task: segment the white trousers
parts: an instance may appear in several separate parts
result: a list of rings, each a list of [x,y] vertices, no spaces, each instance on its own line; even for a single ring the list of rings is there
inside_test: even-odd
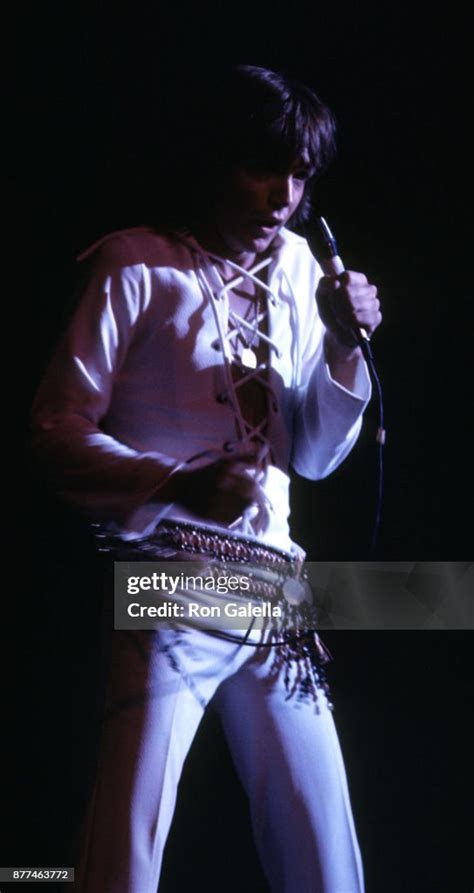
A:
[[[313,704],[288,697],[281,673],[273,672],[271,648],[263,653],[248,645],[229,642],[202,631],[189,629],[180,634],[173,631],[113,631],[107,701],[97,779],[86,826],[75,888],[83,893],[156,893],[166,840],[171,826],[182,767],[206,707],[211,699],[220,717],[236,769],[249,798],[254,837],[272,893],[362,893],[364,886],[360,854],[355,832],[342,757],[332,715],[323,692],[319,691],[319,714]]]

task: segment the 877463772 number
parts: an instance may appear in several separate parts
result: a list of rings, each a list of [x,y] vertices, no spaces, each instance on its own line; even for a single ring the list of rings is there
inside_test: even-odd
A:
[[[30,881],[28,882],[53,880],[64,881],[74,881],[74,868],[54,868],[24,867],[0,868],[0,882]]]

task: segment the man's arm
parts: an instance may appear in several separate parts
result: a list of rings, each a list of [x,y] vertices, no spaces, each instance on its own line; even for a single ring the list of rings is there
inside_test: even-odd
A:
[[[326,477],[342,463],[354,445],[360,432],[363,413],[370,397],[370,381],[363,356],[353,333],[356,328],[362,326],[372,333],[381,321],[380,307],[376,288],[368,283],[364,274],[347,271],[337,277],[321,277],[316,293],[317,309],[313,304],[301,328],[306,334],[301,383],[296,403],[292,465],[302,476],[314,479]]]
[[[125,359],[140,322],[142,298],[139,266],[122,267],[110,257],[109,248],[106,257],[99,256],[82,298],[67,330],[53,357],[39,388],[32,408],[32,447],[33,459],[39,475],[67,502],[90,518],[123,521],[139,506],[146,502],[177,464],[175,458],[156,452],[140,453],[100,429],[101,422],[109,408],[115,379]]]
[[[364,362],[362,352],[360,347],[350,347],[341,343],[331,332],[327,331],[325,335],[324,347],[326,360],[328,364],[331,376],[334,380],[349,391],[354,391],[357,386],[357,374],[362,362]]]

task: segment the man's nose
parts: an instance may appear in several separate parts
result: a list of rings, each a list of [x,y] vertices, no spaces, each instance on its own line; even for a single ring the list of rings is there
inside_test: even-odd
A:
[[[269,198],[272,208],[277,209],[290,206],[293,200],[294,194],[294,182],[292,176],[281,175],[273,178],[272,180]]]

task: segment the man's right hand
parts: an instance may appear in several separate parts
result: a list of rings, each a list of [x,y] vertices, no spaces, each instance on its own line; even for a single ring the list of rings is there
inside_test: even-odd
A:
[[[259,486],[255,478],[258,462],[255,450],[246,450],[217,460],[203,467],[192,470],[182,469],[174,473],[162,488],[157,491],[157,498],[164,501],[177,503],[198,516],[221,523],[231,523],[240,517],[246,509],[258,500]]]

